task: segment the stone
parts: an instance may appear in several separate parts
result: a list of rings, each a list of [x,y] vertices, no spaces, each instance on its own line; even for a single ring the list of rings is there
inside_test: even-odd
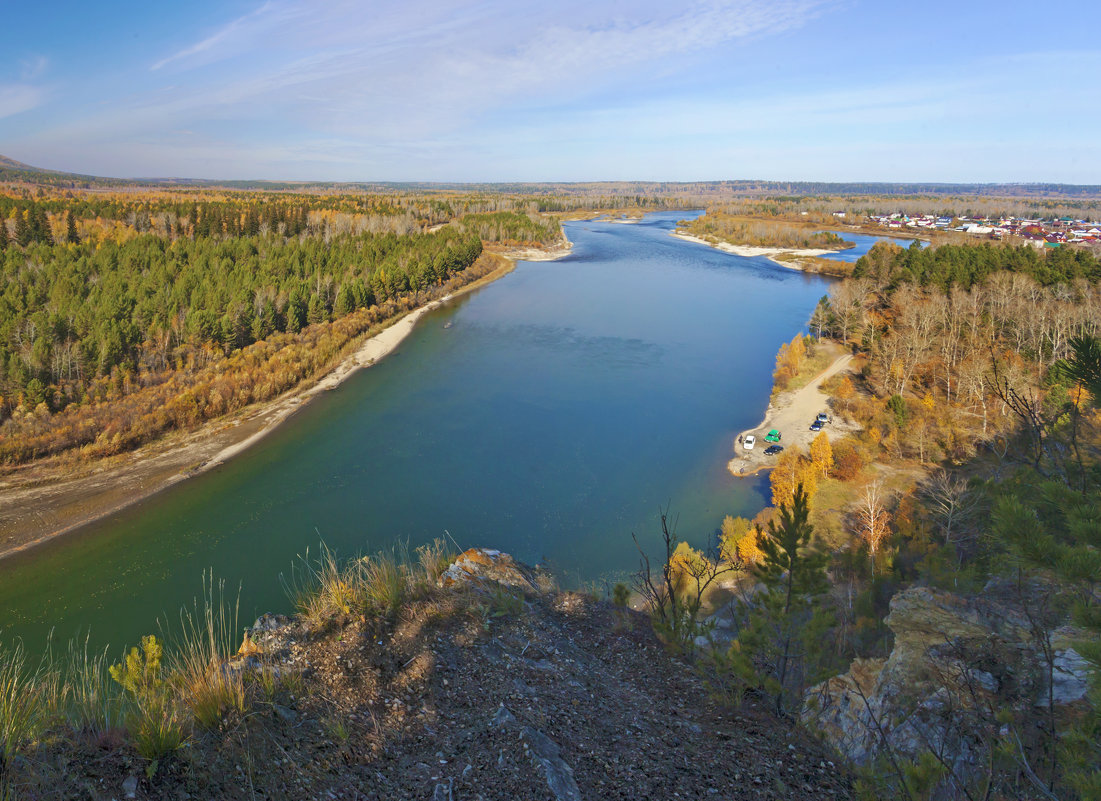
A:
[[[441,575],[437,584],[443,588],[466,585],[471,585],[484,587],[489,584],[518,588],[525,591],[537,590],[539,586],[535,570],[516,561],[508,554],[493,549],[475,548],[462,553]]]
[[[126,798],[131,799],[136,798],[136,794],[138,783],[138,779],[134,776],[129,776],[122,782],[122,789]]]
[[[275,615],[270,613],[266,613],[257,619],[252,628],[251,633],[271,632],[275,631],[285,626],[290,622],[289,618],[283,615]]]
[[[502,703],[490,722],[490,727],[510,727],[517,724],[516,718],[512,714]]]
[[[549,788],[558,801],[581,801],[581,794],[573,775],[573,769],[561,758],[559,747],[544,734],[526,725],[521,732],[521,739],[529,751],[528,755],[539,770],[543,773]]]
[[[1071,647],[1054,652],[1051,697],[1055,705],[1068,705],[1075,704],[1084,700],[1089,690],[1091,669],[1090,663]],[[1036,700],[1036,705],[1046,707],[1049,701],[1046,681]]]

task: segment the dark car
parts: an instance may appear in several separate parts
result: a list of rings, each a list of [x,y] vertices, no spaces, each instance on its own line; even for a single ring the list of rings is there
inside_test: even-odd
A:
[[[784,447],[779,445],[771,445],[764,450],[764,455],[774,455],[778,454],[784,450]]]
[[[815,420],[810,426],[810,430],[816,432],[820,431],[823,427],[823,423],[819,420]]]
[[[819,422],[823,424],[829,422],[829,417],[827,413],[819,413],[816,417],[816,422]]]

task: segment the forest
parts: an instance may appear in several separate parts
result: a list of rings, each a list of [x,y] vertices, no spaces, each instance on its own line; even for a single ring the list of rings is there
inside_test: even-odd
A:
[[[352,340],[402,310],[490,272],[498,263],[483,254],[483,246],[543,246],[560,240],[558,221],[535,213],[530,202],[492,196],[338,195],[164,191],[81,193],[46,191],[0,193],[0,461],[13,464],[77,449],[83,458],[125,451],[171,429],[185,428],[279,393],[325,369]]]

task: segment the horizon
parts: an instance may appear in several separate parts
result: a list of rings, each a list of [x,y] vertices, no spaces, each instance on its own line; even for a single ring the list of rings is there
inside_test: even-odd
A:
[[[366,11],[352,1],[314,7],[302,0],[198,2],[189,7],[132,8],[113,0],[102,4],[12,8],[0,37],[6,56],[0,76],[0,151],[34,167],[127,180],[151,179],[315,183],[417,183],[450,184],[757,181],[774,182],[923,184],[1101,184],[1101,144],[1094,133],[1101,122],[1101,53],[1092,37],[1101,12],[1085,2],[1068,3],[1058,15],[1013,8],[930,4],[903,14],[864,0],[700,0],[672,11],[653,1],[634,6],[629,19],[612,3],[571,3],[550,9],[503,2],[374,4]],[[714,175],[771,175],[766,179],[716,179]]]

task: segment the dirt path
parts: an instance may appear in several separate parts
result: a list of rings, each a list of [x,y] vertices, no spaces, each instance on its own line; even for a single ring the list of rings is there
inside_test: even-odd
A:
[[[821,373],[800,389],[782,393],[769,405],[764,418],[758,426],[741,433],[739,440],[748,435],[754,435],[757,441],[755,447],[748,451],[736,440],[734,444],[735,456],[728,463],[728,469],[734,476],[747,476],[772,467],[776,457],[764,455],[764,450],[770,444],[764,441],[765,435],[772,429],[778,430],[782,436],[781,445],[786,448],[797,446],[806,449],[817,434],[808,429],[818,413],[830,413],[827,395],[821,391],[822,384],[828,379],[849,368],[853,358],[852,354],[844,353],[837,358]],[[843,422],[837,417],[824,428],[831,441],[836,440],[856,427]]]

